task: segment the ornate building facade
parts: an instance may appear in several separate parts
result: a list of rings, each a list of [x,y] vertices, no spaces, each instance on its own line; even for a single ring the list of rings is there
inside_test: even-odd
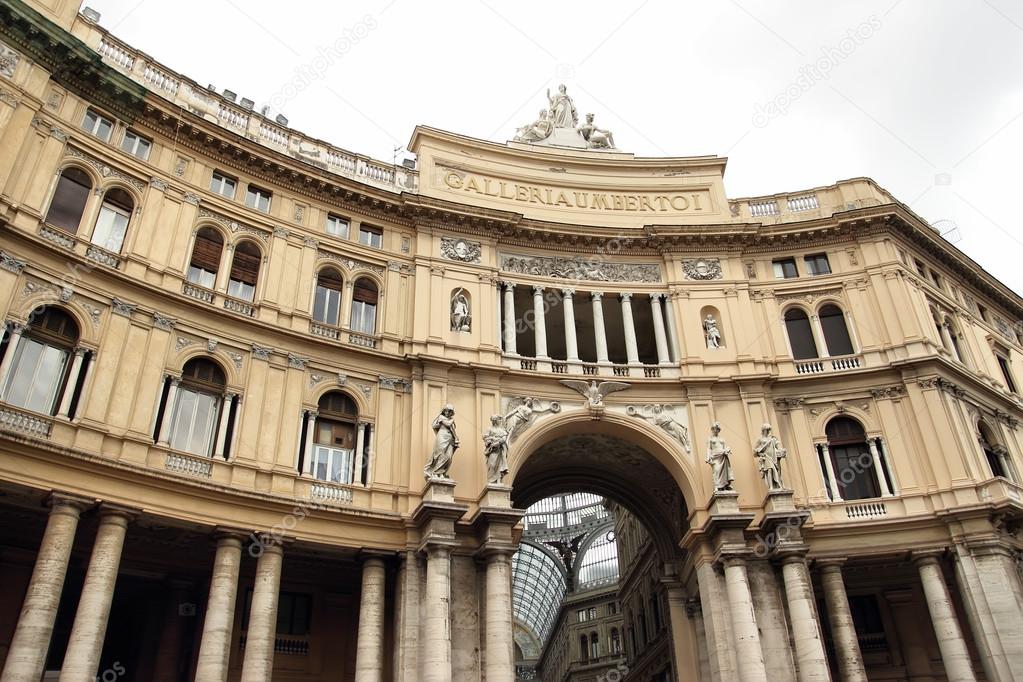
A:
[[[512,556],[521,551],[524,509],[554,495],[591,494],[613,501],[624,562],[617,591],[624,666],[602,674],[638,680],[1023,680],[1023,586],[1021,582],[1023,301],[877,184],[863,177],[796,192],[742,199],[725,194],[723,157],[637,158],[616,148],[622,141],[578,114],[566,89],[550,94],[550,109],[503,145],[420,126],[409,143],[418,167],[381,163],[313,139],[176,73],[109,34],[73,0],[0,0],[0,308],[6,324],[0,350],[0,680],[13,682],[111,680],[514,680],[517,648],[552,657],[513,607]]]

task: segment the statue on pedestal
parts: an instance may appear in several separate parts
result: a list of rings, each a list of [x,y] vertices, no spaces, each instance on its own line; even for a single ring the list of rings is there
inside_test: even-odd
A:
[[[713,315],[708,314],[703,323],[705,333],[706,343],[708,348],[719,348],[721,344],[721,333],[717,325],[717,322]]]
[[[467,332],[471,331],[471,314],[468,299],[460,288],[452,299],[451,304],[451,331],[462,332]]]
[[[730,462],[731,450],[720,436],[721,427],[720,423],[715,421],[711,428],[711,434],[708,440],[707,447],[706,461],[712,468],[715,491],[732,490],[731,484],[734,480],[734,476]]]
[[[517,129],[516,133],[513,139],[517,142],[533,142],[543,140],[549,137],[554,127],[547,109],[541,109],[537,120],[531,123]]]
[[[599,128],[594,124],[594,114],[588,112],[585,124],[579,127],[579,131],[587,142],[589,148],[594,149],[614,149],[615,145],[611,131]]]
[[[500,415],[492,415],[491,420],[491,427],[483,434],[484,448],[484,457],[487,463],[487,479],[489,484],[501,484],[504,477],[509,471],[508,461],[510,432],[503,426],[504,418]]]
[[[753,450],[760,472],[769,491],[782,490],[784,486],[781,470],[781,460],[786,457],[787,451],[782,446],[778,438],[771,434],[772,428],[770,424],[764,423],[761,430],[761,438],[753,445]]]
[[[435,433],[435,445],[430,459],[424,469],[424,475],[427,480],[435,479],[442,479],[449,480],[448,473],[455,451],[460,445],[456,432],[454,418],[454,409],[451,404],[447,404],[433,421],[432,428]]]
[[[550,116],[553,126],[560,128],[575,128],[578,124],[578,115],[573,101],[571,97],[567,95],[567,87],[562,83],[558,88],[558,92],[553,96],[548,88],[547,94],[549,102]]]

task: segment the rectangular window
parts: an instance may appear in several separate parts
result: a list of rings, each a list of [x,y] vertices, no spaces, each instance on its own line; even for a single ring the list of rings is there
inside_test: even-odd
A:
[[[127,130],[122,141],[121,148],[125,151],[144,161],[148,160],[152,144],[150,140],[130,130]]]
[[[249,207],[262,212],[269,213],[272,193],[266,190],[250,185],[247,189],[245,204]]]
[[[612,602],[607,605],[607,609],[608,615],[617,615],[617,607],[616,603]]]
[[[914,263],[918,274],[922,277],[926,277],[926,268],[923,262],[918,259],[914,259]]]
[[[211,178],[210,191],[223,196],[229,199],[234,199],[236,190],[236,180],[215,170]]]
[[[86,112],[82,125],[83,130],[106,142],[109,142],[114,126],[113,122],[109,119],[91,109]]]
[[[8,403],[44,414],[51,414],[65,373],[65,367],[68,356],[67,351],[49,345],[28,337],[23,337],[14,352],[12,367],[7,385],[5,389],[4,398]]]
[[[804,257],[804,261],[807,272],[811,276],[831,274],[830,265],[826,254],[815,254]]]
[[[346,240],[349,236],[349,229],[350,225],[349,220],[329,213],[326,220],[326,233]]]
[[[985,306],[978,304],[977,307],[977,312],[983,321],[990,323],[990,321],[987,308]]]
[[[354,450],[349,448],[338,448],[321,445],[315,445],[313,451],[312,472],[316,479],[337,483],[348,484],[352,482],[353,459]]]
[[[92,237],[92,243],[108,251],[115,252],[120,252],[130,217],[127,212],[109,203],[104,203],[100,211]]]
[[[942,279],[940,275],[936,272],[931,269],[930,274],[931,280],[936,288],[942,289]]]
[[[329,287],[322,286],[318,284],[315,291],[313,314],[314,319],[319,322],[337,326],[340,307],[341,294],[340,290]]]
[[[773,267],[775,278],[794,278],[798,277],[798,272],[794,258],[788,258],[786,259],[773,260]]]
[[[354,331],[366,334],[373,334],[375,331],[375,320],[376,304],[357,300],[352,302],[352,311],[350,328]]]
[[[374,248],[382,248],[382,230],[375,227],[365,225],[361,225],[359,233],[359,242],[364,245],[370,246]]]
[[[1000,368],[1008,390],[1013,393],[1017,393],[1017,387],[1013,378],[1011,371],[1009,360],[1005,357],[1001,355],[995,355]]]
[[[219,397],[210,394],[179,386],[172,425],[170,444],[172,448],[199,455],[211,455],[214,433],[216,429],[219,412]]]
[[[578,622],[587,622],[587,611],[584,609],[582,609],[577,611]]]

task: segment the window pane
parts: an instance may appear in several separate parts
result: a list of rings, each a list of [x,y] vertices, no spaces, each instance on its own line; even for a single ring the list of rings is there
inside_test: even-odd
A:
[[[337,325],[338,315],[340,303],[340,291],[317,285],[315,294],[313,315],[315,320],[324,324]]]
[[[831,356],[853,354],[854,350],[851,339],[846,326],[844,316],[841,310],[835,306],[828,305],[821,309],[819,316],[828,352]]]
[[[375,316],[376,306],[371,304],[360,301],[353,301],[351,328],[355,331],[367,334],[373,334],[375,330]]]
[[[67,169],[62,174],[59,180],[45,221],[73,234],[77,232],[86,204],[91,187],[86,176],[76,169]]]
[[[129,220],[129,216],[105,203],[101,209],[92,238],[92,243],[112,252],[120,252]]]
[[[785,316],[786,329],[793,355],[795,360],[817,358],[818,354],[809,319],[804,312],[797,310],[789,310]]]
[[[232,279],[229,281],[228,294],[230,296],[248,301],[252,301],[254,298],[254,291],[255,287],[252,285]]]
[[[179,388],[170,444],[172,448],[200,455],[210,455],[212,437],[218,414],[219,399],[215,396],[186,388]]]
[[[189,267],[188,276],[188,280],[191,282],[210,289],[214,288],[215,282],[216,274],[193,265]]]
[[[67,352],[34,339],[23,337],[17,348],[5,393],[6,402],[28,409],[47,414],[52,412],[63,377]]]

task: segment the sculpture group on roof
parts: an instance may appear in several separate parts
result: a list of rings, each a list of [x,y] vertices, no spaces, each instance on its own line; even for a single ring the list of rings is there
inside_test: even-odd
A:
[[[549,107],[540,110],[538,118],[534,121],[517,129],[514,139],[515,142],[594,149],[612,150],[616,148],[611,131],[597,127],[594,121],[594,114],[587,113],[583,125],[579,125],[579,118],[573,99],[568,95],[566,85],[560,84],[556,93],[547,92]]]

